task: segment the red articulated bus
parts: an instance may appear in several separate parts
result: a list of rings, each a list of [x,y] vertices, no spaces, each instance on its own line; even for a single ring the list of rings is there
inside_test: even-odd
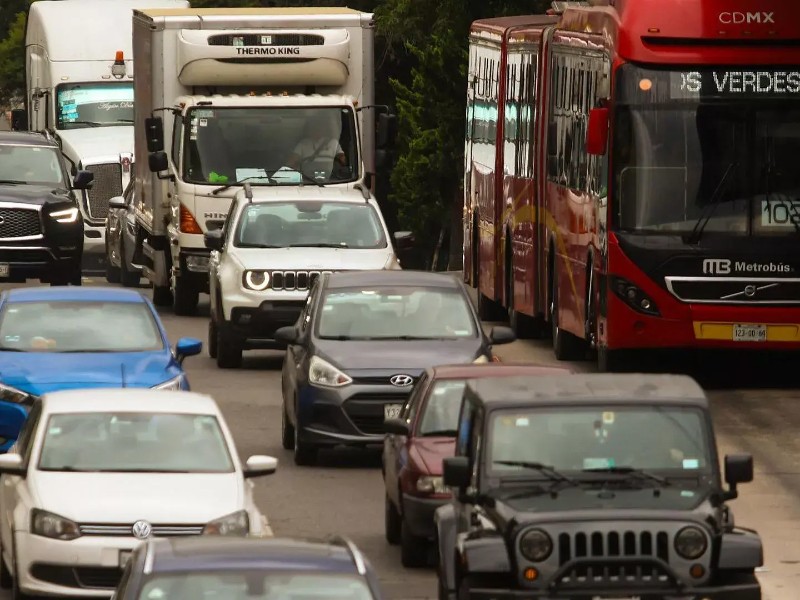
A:
[[[482,317],[493,320],[508,315],[519,336],[536,336],[549,321],[556,357],[563,360],[583,358],[595,349],[601,371],[625,367],[625,351],[662,348],[799,349],[800,345],[800,169],[794,165],[800,144],[800,2],[784,0],[703,0],[594,0],[590,2],[553,2],[555,15],[478,20],[471,31],[465,168],[464,279],[477,288]]]

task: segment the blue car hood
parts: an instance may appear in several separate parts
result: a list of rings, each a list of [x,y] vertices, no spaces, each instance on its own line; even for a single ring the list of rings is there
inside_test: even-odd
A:
[[[56,390],[99,387],[152,387],[179,375],[182,371],[175,362],[170,351],[158,352],[112,353],[14,353],[0,352],[0,382],[37,396]]]

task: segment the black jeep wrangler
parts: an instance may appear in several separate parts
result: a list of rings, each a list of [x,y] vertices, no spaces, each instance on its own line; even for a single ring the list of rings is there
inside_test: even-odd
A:
[[[453,502],[437,509],[439,597],[463,599],[593,599],[758,600],[762,595],[754,570],[763,563],[762,544],[757,532],[736,527],[727,502],[737,497],[736,484],[752,481],[753,463],[751,455],[725,456],[725,479],[730,489],[723,489],[714,434],[705,393],[691,377],[668,375],[590,375],[518,377],[468,382],[461,411],[455,457],[444,459],[444,484],[455,489]]]

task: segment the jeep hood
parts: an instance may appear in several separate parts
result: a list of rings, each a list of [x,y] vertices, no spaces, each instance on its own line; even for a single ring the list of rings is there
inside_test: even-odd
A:
[[[382,270],[393,253],[390,247],[377,249],[333,248],[305,247],[300,248],[291,248],[261,249],[251,249],[237,248],[235,256],[245,270],[258,269],[281,270],[331,271],[350,270]]]

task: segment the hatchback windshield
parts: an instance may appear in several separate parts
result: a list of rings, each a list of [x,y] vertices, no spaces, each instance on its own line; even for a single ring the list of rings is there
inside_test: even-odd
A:
[[[324,573],[281,572],[258,570],[238,570],[225,572],[201,572],[160,576],[152,578],[143,586],[139,600],[196,600],[200,599],[255,600],[372,600],[372,595],[364,580],[355,576]]]
[[[53,414],[48,421],[39,462],[39,469],[46,471],[127,472],[176,472],[221,473],[233,471],[233,464],[218,421],[214,415],[128,413],[105,413]]]
[[[22,302],[6,303],[0,316],[0,351],[43,352],[129,352],[161,350],[165,347],[152,312],[145,303],[107,302],[83,302]]]
[[[477,334],[476,326],[466,297],[458,290],[447,288],[387,287],[363,289],[344,289],[328,292],[325,297],[318,322],[317,334],[323,339],[443,339],[474,338]]]
[[[699,471],[708,472],[712,465],[705,422],[702,413],[696,409],[643,406],[610,406],[601,409],[596,407],[555,408],[551,407],[513,411],[499,411],[492,417],[489,456],[492,470],[507,473],[524,469],[518,466],[504,465],[505,461],[535,462],[550,466],[560,471],[579,471],[620,467],[629,467],[647,470],[676,469],[695,473]]]
[[[16,182],[30,184],[36,184],[61,188],[66,188],[64,173],[57,148],[52,147],[6,144],[8,145],[0,145],[0,183],[9,182]]]
[[[436,382],[433,386],[423,410],[417,436],[432,436],[436,435],[455,436],[457,432],[459,415],[465,386],[465,380],[446,380]]]
[[[339,202],[304,202],[269,203],[248,205],[244,210],[238,224],[234,244],[239,247],[325,247],[370,249],[385,248],[387,243],[381,222],[375,209],[368,204],[351,204]]]
[[[92,127],[133,125],[134,105],[133,84],[129,82],[106,82],[99,83],[63,84],[58,86],[56,94],[57,98],[57,129],[76,129]]]

